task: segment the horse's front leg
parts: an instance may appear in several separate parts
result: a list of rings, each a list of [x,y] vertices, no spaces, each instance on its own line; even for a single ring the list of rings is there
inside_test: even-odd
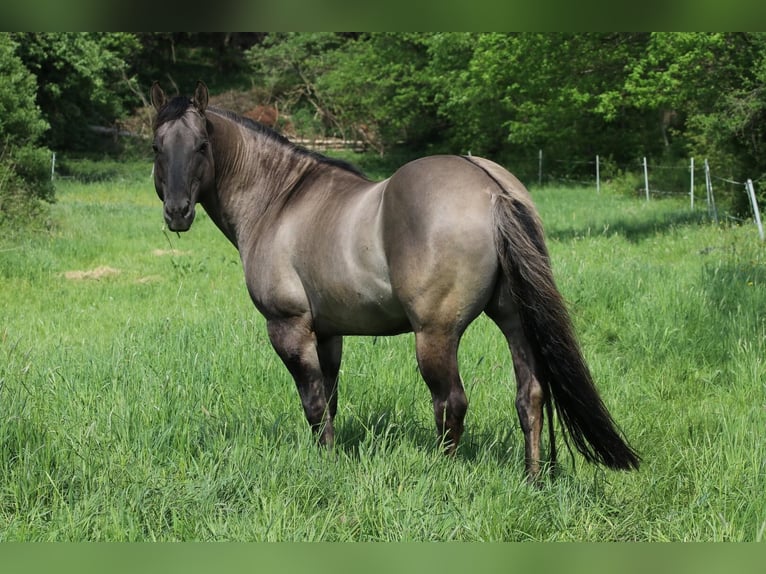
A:
[[[338,378],[340,367],[342,352],[342,345],[343,339],[339,336],[319,339],[317,346],[318,354],[323,375],[325,392],[325,397],[328,402],[330,419],[334,419],[337,411],[338,397]]]
[[[334,438],[333,419],[335,409],[328,408],[328,398],[325,391],[326,387],[325,375],[330,373],[323,373],[320,357],[320,348],[316,335],[311,327],[311,320],[307,317],[292,317],[280,319],[269,320],[267,326],[270,339],[273,346],[291,374],[296,384],[307,420],[312,429],[318,436],[319,444],[332,446]],[[337,377],[337,370],[333,375]]]

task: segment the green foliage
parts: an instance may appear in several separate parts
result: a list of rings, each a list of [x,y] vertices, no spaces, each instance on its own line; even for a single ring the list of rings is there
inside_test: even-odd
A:
[[[36,144],[48,128],[47,124],[40,114],[40,110],[35,101],[36,85],[35,76],[26,69],[16,53],[17,45],[8,33],[1,33],[0,38],[0,72],[4,80],[0,84],[0,135],[3,145],[24,146],[31,144]]]
[[[714,171],[742,181],[766,174],[766,35],[759,33],[437,33],[299,34],[271,34],[247,53],[259,81],[268,85],[286,113],[309,110],[329,134],[361,136],[383,153],[403,144],[422,153],[442,152],[483,154],[505,163],[526,182],[537,180],[537,150],[545,150],[548,177],[577,176],[593,169],[582,160],[605,155],[622,171],[637,170],[637,159],[647,155],[651,164],[672,167],[688,161],[689,156],[708,158]],[[723,198],[733,205],[739,194]],[[677,185],[667,177],[662,185]]]
[[[762,33],[688,33],[652,33],[643,56],[635,61],[625,82],[625,92],[634,107],[649,110],[659,110],[668,117],[667,134],[676,157],[708,157],[712,169],[728,178],[743,181],[747,178],[756,179],[766,172],[763,152],[766,141],[766,36]],[[750,210],[742,200],[743,193],[727,193],[726,200],[734,212],[745,213]]]
[[[298,76],[322,104],[315,106],[339,122],[366,128],[377,135],[380,149],[389,149],[401,141],[423,153],[438,151],[483,154],[502,159],[517,158],[541,147],[558,157],[565,157],[576,146],[580,155],[606,149],[623,160],[641,151],[636,144],[646,113],[621,109],[620,123],[613,121],[617,108],[603,109],[604,94],[621,90],[625,67],[646,42],[646,35],[578,34],[370,33],[351,38],[335,34],[275,36],[249,53],[262,78],[276,88],[276,96],[289,93]],[[631,139],[619,131],[634,126],[639,133]],[[312,48],[322,55],[315,59],[309,56]]]
[[[98,145],[99,139],[91,130],[91,126],[113,126],[116,120],[126,115],[131,101],[135,105],[135,96],[130,90],[127,59],[142,48],[135,35],[127,33],[14,33],[14,38],[19,45],[18,53],[25,65],[38,79],[37,101],[51,127],[47,141],[51,148],[59,150],[84,150]]]
[[[39,200],[53,200],[54,191],[50,179],[50,151],[38,146],[48,126],[35,101],[36,84],[35,78],[25,67],[16,54],[17,45],[9,33],[0,33],[0,76],[3,80],[0,84],[0,225],[7,226],[29,219],[40,210]]]
[[[15,167],[16,174],[24,184],[27,191],[35,197],[47,201],[54,201],[54,189],[51,179],[51,163],[52,159],[51,152],[44,148],[25,146],[11,151],[10,158]]]
[[[45,225],[44,219],[47,212],[46,205],[35,194],[35,188],[42,188],[47,196],[52,198],[53,190],[49,174],[46,182],[40,182],[36,185],[24,180],[18,172],[18,165],[6,157],[0,159],[0,234],[14,235],[27,229],[39,227],[41,223]]]
[[[433,79],[429,65],[428,46],[431,35],[411,33],[373,33],[347,45],[336,69],[325,77],[320,85],[325,86],[329,94],[341,102],[342,109],[349,109],[351,116],[364,134],[383,150],[394,146],[403,140],[409,148],[419,149],[423,153],[429,153],[433,144],[439,145],[437,135],[440,127],[433,104]],[[370,131],[377,132],[379,140],[369,136]]]
[[[645,155],[653,167],[670,168],[688,163],[689,156],[708,160],[714,173],[731,180],[759,180],[766,172],[766,33],[756,33],[182,33],[5,33],[4,62],[10,53],[20,57],[26,70],[16,67],[21,89],[0,86],[0,133],[10,132],[58,150],[96,158],[112,155],[139,157],[149,148],[141,139],[110,137],[92,132],[91,126],[118,127],[121,123],[134,133],[147,133],[150,114],[145,107],[128,119],[130,111],[145,103],[149,82],[160,79],[171,92],[188,92],[199,78],[207,81],[213,93],[257,88],[262,104],[275,103],[286,126],[305,137],[333,136],[364,141],[368,149],[397,158],[444,152],[483,155],[504,163],[527,184],[538,179],[538,150],[543,150],[545,182],[592,178],[594,156],[608,157],[616,172],[627,175],[640,169],[638,160]],[[718,206],[745,215],[750,209],[740,188],[721,187]],[[687,191],[680,176],[668,168],[656,185],[664,191]],[[37,98],[24,104],[8,106],[20,92],[30,94],[36,78]],[[766,186],[756,186],[760,202],[766,205]]]
[[[129,62],[136,90],[145,94],[153,81],[162,81],[171,95],[176,90],[185,93],[193,88],[197,80],[203,79],[212,90],[219,92],[230,90],[246,90],[252,87],[252,72],[244,57],[244,51],[262,40],[264,33],[240,32],[214,33],[192,32],[144,32],[135,34],[142,48],[139,52],[131,54]]]
[[[257,82],[263,82],[272,92],[273,96],[288,110],[308,109],[330,135],[360,138],[381,153],[403,139],[414,147],[427,148],[438,128],[434,115],[429,112],[429,99],[432,91],[428,87],[426,42],[429,36],[422,34],[381,33],[363,34],[311,33],[270,34],[262,45],[253,46],[246,54],[254,67]]]

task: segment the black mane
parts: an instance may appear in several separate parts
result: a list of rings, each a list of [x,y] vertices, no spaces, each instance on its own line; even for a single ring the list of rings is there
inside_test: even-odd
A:
[[[211,105],[208,109],[216,114],[241,125],[279,144],[287,147],[296,153],[313,158],[321,164],[338,167],[364,178],[368,179],[364,173],[351,163],[341,159],[331,158],[294,143],[278,132],[264,125],[249,118],[241,116],[231,111],[216,107]],[[155,118],[153,126],[154,130],[165,123],[180,119],[193,103],[192,99],[186,96],[175,96],[159,109]]]
[[[271,128],[251,119],[237,114],[231,111],[219,108],[211,105],[208,109],[213,112],[245,127],[283,146],[287,147],[296,153],[313,158],[321,164],[338,167],[362,177],[368,179],[364,173],[351,163],[341,159],[331,158],[314,151],[309,150],[304,147],[294,143],[284,136]]]

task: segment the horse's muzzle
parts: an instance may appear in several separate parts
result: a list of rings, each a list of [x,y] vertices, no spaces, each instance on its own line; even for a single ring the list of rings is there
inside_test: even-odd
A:
[[[164,217],[168,228],[172,231],[179,232],[186,231],[190,228],[195,217],[195,208],[193,204],[188,203],[185,205],[172,207],[165,204],[164,213]]]

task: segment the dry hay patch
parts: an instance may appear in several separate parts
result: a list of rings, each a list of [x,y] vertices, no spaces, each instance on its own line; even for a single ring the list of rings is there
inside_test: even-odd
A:
[[[148,276],[143,276],[139,278],[134,281],[138,284],[147,284],[162,281],[162,276],[158,275],[150,275]]]
[[[119,275],[121,270],[106,266],[101,266],[90,270],[73,270],[64,272],[63,275],[66,279],[73,280],[100,280],[104,278]]]
[[[179,256],[188,255],[192,252],[189,251],[185,251],[177,249],[154,249],[151,253],[155,256],[161,257],[162,256]]]

